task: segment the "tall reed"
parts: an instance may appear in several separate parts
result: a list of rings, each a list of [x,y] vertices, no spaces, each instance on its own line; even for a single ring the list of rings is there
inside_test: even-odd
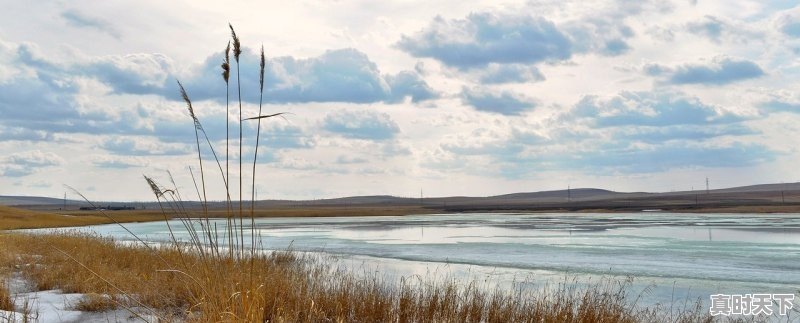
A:
[[[225,117],[226,131],[226,159],[225,164],[226,172],[225,170],[226,185],[225,190],[228,197],[226,201],[226,220],[227,228],[226,233],[228,237],[229,245],[231,244],[232,229],[231,220],[233,215],[233,211],[230,196],[230,188],[229,183],[230,175],[229,171],[230,149],[229,144],[230,138],[230,106],[229,108],[230,100],[230,87],[229,83],[230,73],[230,57],[231,43],[229,40],[225,49],[223,62],[221,65],[222,71],[222,75],[226,88],[226,113]]]
[[[241,52],[241,43],[233,27],[230,23],[229,25],[233,42],[233,49],[234,57],[236,62],[238,99],[239,107],[239,153],[238,157],[239,163],[239,213],[238,213],[240,222],[239,225],[243,227],[243,181],[242,164],[243,160],[242,149],[243,142],[242,119],[243,121],[242,112],[241,81],[240,80],[240,64],[239,59]],[[240,233],[241,245],[244,245],[244,238]],[[240,257],[244,255],[240,253]]]

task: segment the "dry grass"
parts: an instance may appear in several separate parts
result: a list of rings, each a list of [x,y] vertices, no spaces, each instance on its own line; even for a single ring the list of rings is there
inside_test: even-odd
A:
[[[11,311],[15,310],[14,309],[14,304],[10,294],[3,280],[1,278],[0,280],[0,310]]]
[[[115,220],[119,222],[139,222],[163,220],[164,216],[159,213],[154,212],[148,213],[114,213],[110,214],[111,218],[101,215],[96,212],[86,212],[74,213],[67,216],[59,214],[27,210],[4,206],[0,206],[0,230],[26,229],[79,226],[114,223]]]
[[[197,322],[260,322],[264,321],[293,322],[321,321],[378,322],[653,322],[666,320],[667,314],[663,308],[632,308],[630,295],[626,294],[627,282],[606,282],[582,290],[566,283],[546,292],[515,292],[482,288],[474,284],[464,285],[445,279],[407,279],[398,284],[387,282],[378,276],[358,277],[346,271],[331,267],[330,263],[285,252],[257,255],[253,259],[206,258],[171,245],[152,249],[120,244],[108,239],[75,233],[42,235],[10,234],[0,235],[0,244],[7,247],[0,254],[23,255],[19,257],[0,256],[3,267],[33,263],[39,264],[27,267],[23,274],[43,290],[59,288],[67,292],[94,294],[77,306],[81,309],[98,311],[114,308],[119,301],[124,307],[144,306],[155,309],[160,317],[174,317]],[[704,309],[692,308],[675,322],[693,322],[709,320]],[[101,295],[123,295],[114,298]]]
[[[102,295],[94,293],[90,293],[83,296],[83,297],[74,307],[75,310],[87,312],[101,312],[118,309],[118,305],[121,301],[116,298],[116,296]]]

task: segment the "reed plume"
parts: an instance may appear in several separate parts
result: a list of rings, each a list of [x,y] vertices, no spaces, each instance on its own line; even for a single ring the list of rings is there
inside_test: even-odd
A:
[[[234,57],[237,63],[239,62],[239,57],[241,53],[241,46],[240,41],[236,34],[234,29],[230,23],[229,24],[229,25],[231,32],[234,48],[233,46]]]
[[[224,53],[224,60],[221,66],[222,70],[223,70],[222,75],[225,82],[226,90],[226,114],[225,118],[226,124],[226,168],[225,177],[229,180],[229,156],[230,152],[229,147],[229,138],[230,134],[229,125],[229,117],[230,113],[229,102],[229,88],[230,66],[230,57],[231,43],[229,40]],[[230,238],[232,234],[231,224],[232,210],[231,200],[229,198],[226,202],[226,218],[228,239],[229,245],[232,245]],[[228,196],[230,196],[230,188],[227,184],[225,188]]]
[[[201,185],[203,193],[203,200],[202,202],[205,216],[208,216],[207,199],[205,185],[203,165],[199,136],[199,134],[203,134],[205,140],[209,148],[221,174],[225,186],[228,187],[228,182],[224,175],[224,171],[218,157],[208,136],[199,119],[195,113],[190,99],[185,89],[180,81],[176,81],[179,87],[181,95],[187,106],[190,115],[193,120],[194,124],[198,155],[198,159],[200,164],[201,181]],[[226,198],[230,199],[229,193]]]
[[[240,225],[243,226],[243,185],[242,162],[242,140],[243,136],[242,129],[242,105],[241,90],[239,57],[241,53],[241,46],[240,41],[234,30],[233,26],[229,24],[233,41],[233,49],[234,57],[236,62],[237,78],[238,101],[239,105],[239,171],[239,211]],[[243,234],[240,234],[240,239],[241,245],[244,245],[244,241]],[[243,254],[239,255],[243,257]]]
[[[261,119],[259,119],[257,126],[256,141],[253,164],[252,175],[251,202],[251,208],[250,212],[251,222],[251,252],[255,252],[255,229],[254,210],[256,201],[255,198],[255,190],[256,168],[260,135],[260,131]],[[262,112],[265,68],[265,57],[263,44],[262,43],[260,54],[260,71],[259,76],[260,86],[259,109],[258,115],[260,116]]]
[[[202,127],[195,113],[193,108],[192,103],[185,89],[179,80],[177,83],[180,89],[180,93],[187,106],[190,115],[194,123],[197,151],[200,169],[203,200],[202,204],[204,212],[207,214],[208,209],[206,204],[207,198],[207,194],[205,184],[205,180],[203,168],[203,161],[201,155],[201,150],[199,138],[199,131]]]
[[[229,41],[226,47],[224,54],[224,59],[222,64],[221,65],[222,71],[223,69],[222,75],[224,80],[227,85],[229,81],[230,71],[230,41]]]

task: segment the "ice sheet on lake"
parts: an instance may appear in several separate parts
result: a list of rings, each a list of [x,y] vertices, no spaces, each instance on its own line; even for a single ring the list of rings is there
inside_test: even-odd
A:
[[[652,301],[670,301],[678,290],[690,296],[705,297],[714,292],[741,293],[795,293],[800,285],[800,215],[764,215],[642,213],[636,214],[472,214],[389,217],[285,218],[257,219],[256,230],[266,248],[325,252],[370,261],[384,271],[400,275],[416,273],[407,268],[423,268],[428,273],[444,268],[460,268],[456,272],[501,272],[493,279],[506,280],[534,274],[538,277],[562,278],[566,275],[586,277],[611,276],[635,276],[642,285],[657,284]],[[126,224],[127,228],[149,241],[169,241],[169,231],[163,222]],[[82,228],[124,240],[132,239],[128,233],[115,224]],[[184,239],[188,237],[179,220],[171,223],[178,237]],[[225,220],[214,221],[221,232],[225,232]]]

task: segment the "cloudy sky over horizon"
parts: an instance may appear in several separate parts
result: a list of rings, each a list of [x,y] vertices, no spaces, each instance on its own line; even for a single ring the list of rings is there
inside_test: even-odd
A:
[[[374,194],[418,196],[479,195],[596,186],[619,191],[666,191],[704,188],[706,176],[714,187],[800,181],[798,141],[800,126],[800,5],[791,0],[555,1],[345,1],[246,2],[78,1],[7,2],[0,14],[0,190],[0,195],[61,196],[67,184],[96,200],[153,200],[142,174],[168,183],[167,169],[187,196],[196,196],[188,167],[198,170],[193,125],[174,81],[182,81],[218,155],[225,156],[225,87],[220,68],[231,22],[242,40],[241,75],[244,117],[258,114],[258,51],[263,44],[267,59],[263,112],[290,112],[285,118],[264,121],[257,176],[258,198],[305,199]],[[249,179],[252,165],[255,123],[244,125],[243,174]],[[223,199],[219,169],[205,161],[213,199]],[[238,136],[236,94],[231,90],[231,134]],[[238,174],[238,149],[231,151],[233,177]],[[204,146],[203,157],[213,158]]]

